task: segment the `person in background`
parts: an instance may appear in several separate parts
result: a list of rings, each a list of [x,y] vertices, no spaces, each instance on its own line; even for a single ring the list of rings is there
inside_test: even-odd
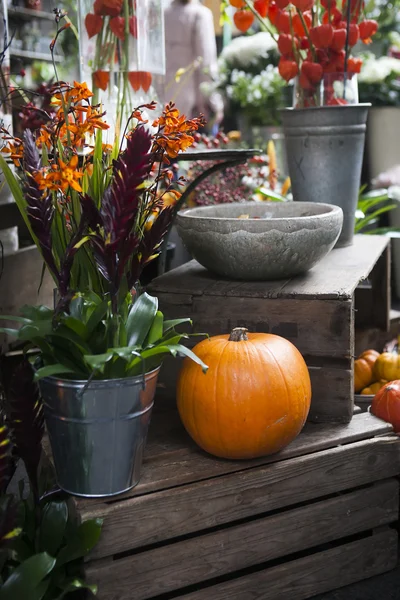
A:
[[[223,118],[223,99],[219,93],[214,92],[207,97],[201,90],[201,84],[211,81],[215,77],[217,70],[217,51],[212,12],[198,0],[173,0],[165,10],[166,81],[165,101],[174,101],[181,113],[191,118],[202,112],[208,122],[208,129],[215,131]]]

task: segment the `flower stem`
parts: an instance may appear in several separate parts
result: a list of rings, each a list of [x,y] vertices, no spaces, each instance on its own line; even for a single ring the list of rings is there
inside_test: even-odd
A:
[[[270,29],[265,20],[254,8],[253,3],[248,0],[244,0],[247,6],[258,20],[272,37],[276,43],[277,39],[274,32]]]
[[[315,49],[313,43],[312,43],[308,28],[303,15],[301,11],[297,8],[296,7],[297,13],[299,16],[305,32],[305,34],[307,38],[310,45],[310,50],[312,54],[313,59],[316,63],[316,58],[317,60]]]

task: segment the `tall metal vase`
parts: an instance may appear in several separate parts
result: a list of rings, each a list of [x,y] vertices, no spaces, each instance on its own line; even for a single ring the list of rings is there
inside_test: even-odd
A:
[[[301,109],[288,108],[282,111],[282,117],[289,173],[291,180],[294,201],[321,202],[340,206],[344,214],[343,228],[336,247],[351,245],[353,241],[356,208],[358,200],[368,111],[370,104],[350,104],[339,106],[324,106]]]

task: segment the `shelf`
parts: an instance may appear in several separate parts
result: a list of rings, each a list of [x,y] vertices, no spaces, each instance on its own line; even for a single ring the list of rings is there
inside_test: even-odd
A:
[[[32,52],[23,50],[11,49],[10,52],[10,56],[13,57],[20,58],[28,60],[34,60],[52,62],[52,58],[50,52],[50,48],[48,53],[38,52]],[[54,59],[56,63],[57,62],[62,62],[65,58],[59,55],[55,55]]]
[[[30,9],[22,7],[14,7],[12,6],[8,8],[8,17],[16,17],[27,20],[31,20],[32,18],[36,18],[45,20],[54,21],[54,15],[52,12],[48,12],[37,10]]]

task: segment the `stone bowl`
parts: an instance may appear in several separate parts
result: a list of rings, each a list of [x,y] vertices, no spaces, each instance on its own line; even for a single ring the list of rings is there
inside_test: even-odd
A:
[[[200,207],[181,211],[177,214],[176,225],[179,234],[184,244],[195,259],[210,271],[227,278],[242,280],[271,280],[291,277],[306,272],[328,254],[335,244],[340,234],[343,222],[343,210],[337,206],[319,203],[297,202],[246,202]],[[249,218],[237,218],[247,214]]]

